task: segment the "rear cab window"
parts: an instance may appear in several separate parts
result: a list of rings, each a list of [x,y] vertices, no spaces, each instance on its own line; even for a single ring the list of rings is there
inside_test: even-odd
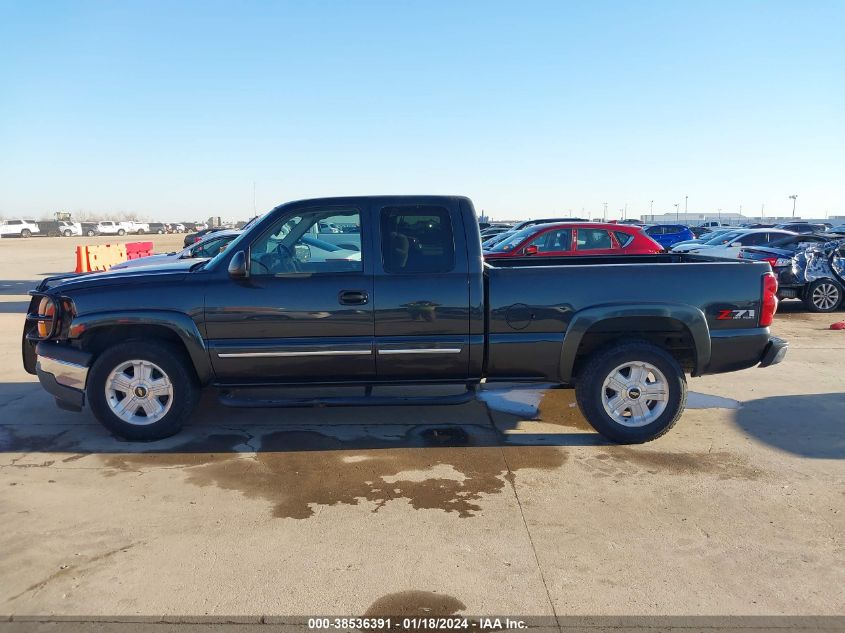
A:
[[[455,266],[455,251],[454,236],[450,212],[447,208],[438,206],[415,205],[383,207],[380,212],[380,218],[382,261],[385,272],[393,274],[420,273],[444,273],[452,271]]]

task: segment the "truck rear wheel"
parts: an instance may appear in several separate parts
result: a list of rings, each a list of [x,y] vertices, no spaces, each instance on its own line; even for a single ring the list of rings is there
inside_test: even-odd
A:
[[[150,441],[168,437],[178,432],[193,410],[199,397],[199,388],[192,369],[180,353],[164,343],[131,341],[111,347],[99,356],[90,371],[86,392],[93,413],[104,426],[117,435],[132,441]]]
[[[684,410],[687,396],[686,378],[678,362],[667,352],[661,348],[646,342],[631,342],[597,352],[588,360],[576,383],[576,398],[583,415],[598,432],[612,441],[623,444],[635,444],[650,441],[663,435],[677,422]]]

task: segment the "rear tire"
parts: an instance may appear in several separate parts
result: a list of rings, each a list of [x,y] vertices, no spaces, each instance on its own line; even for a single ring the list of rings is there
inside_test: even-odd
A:
[[[124,236],[126,233],[126,231],[122,228],[117,231],[117,235],[122,236]]]
[[[98,420],[114,434],[131,441],[152,441],[168,437],[178,432],[191,414],[197,403],[200,391],[193,369],[184,355],[169,345],[159,342],[128,341],[109,348],[98,357],[90,371],[86,391],[90,407]]]
[[[815,280],[808,285],[805,295],[804,302],[810,312],[821,313],[826,313],[835,311],[842,303],[843,297],[843,290],[842,286],[832,279],[825,278]]]
[[[31,237],[32,233],[29,229],[23,229],[21,232],[20,237],[23,238],[27,238]]]
[[[73,232],[69,230],[65,230],[63,233],[63,236],[66,237],[71,237],[72,233]]]
[[[576,398],[582,413],[595,430],[612,441],[622,444],[636,444],[654,440],[670,430],[684,411],[687,395],[687,385],[684,373],[676,359],[663,349],[643,341],[636,341],[594,352],[579,375],[576,385]]]
[[[90,230],[90,228],[87,232],[87,236],[90,237],[92,237],[96,235],[96,233],[94,230]]]

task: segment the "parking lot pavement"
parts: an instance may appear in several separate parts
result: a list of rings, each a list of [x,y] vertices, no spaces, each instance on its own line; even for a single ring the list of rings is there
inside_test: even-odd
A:
[[[152,444],[122,442],[107,434],[87,410],[79,414],[60,411],[19,364],[23,293],[15,284],[0,291],[0,412],[0,613],[20,615],[247,615],[405,613],[421,614],[618,615],[840,614],[845,603],[845,430],[845,333],[826,329],[839,316],[806,314],[788,305],[773,329],[793,344],[786,361],[778,366],[690,380],[692,407],[669,434],[650,444],[632,447],[610,446],[593,432],[576,410],[572,390],[500,389],[471,404],[452,407],[256,410],[225,410],[208,396],[182,435]],[[71,266],[73,241],[54,238],[0,243],[0,260],[7,279],[30,281]]]

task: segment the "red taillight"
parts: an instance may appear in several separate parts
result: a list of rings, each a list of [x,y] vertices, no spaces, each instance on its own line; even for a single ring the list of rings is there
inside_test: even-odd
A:
[[[776,257],[773,257],[769,258],[764,258],[763,261],[765,261],[770,264],[771,267],[774,268],[776,263],[777,259]]]
[[[771,325],[777,309],[778,302],[777,295],[778,285],[777,280],[773,273],[769,272],[764,274],[762,278],[762,305],[760,313],[759,327],[767,327]]]

